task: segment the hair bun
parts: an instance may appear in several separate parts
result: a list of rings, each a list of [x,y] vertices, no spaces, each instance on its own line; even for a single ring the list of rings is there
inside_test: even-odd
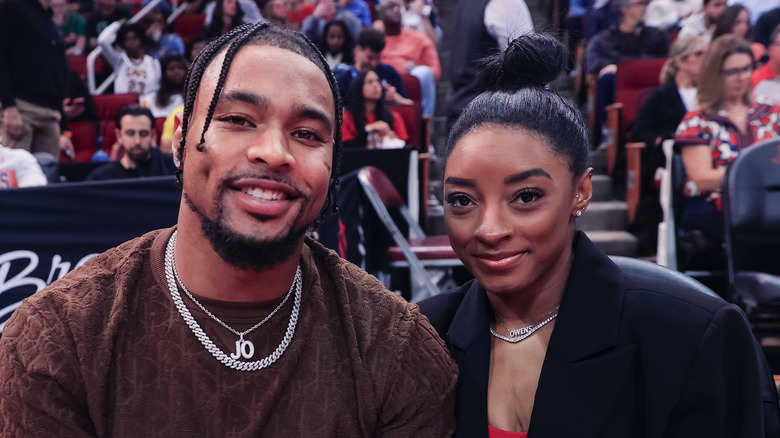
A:
[[[552,35],[532,34],[523,35],[513,40],[505,51],[489,58],[485,64],[483,74],[489,91],[516,91],[523,88],[534,87],[544,87],[559,76],[568,62],[568,54],[564,45]]]

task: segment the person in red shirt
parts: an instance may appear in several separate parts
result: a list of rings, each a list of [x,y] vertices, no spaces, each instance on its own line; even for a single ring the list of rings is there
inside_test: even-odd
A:
[[[766,64],[754,71],[751,77],[752,87],[754,88],[762,81],[769,79],[773,79],[780,75],[780,25],[778,25],[771,34],[769,45],[767,47],[768,60]]]
[[[382,55],[383,62],[392,66],[401,74],[406,73],[416,77],[420,82],[422,98],[421,104],[423,116],[429,116],[433,114],[435,108],[436,92],[436,82],[441,74],[441,68],[436,48],[432,41],[424,34],[402,26],[402,0],[382,0],[379,4],[378,12],[381,22],[379,26],[384,28],[386,45]]]
[[[383,87],[374,71],[361,72],[351,83],[347,97],[348,101],[343,116],[342,137],[345,147],[378,149],[388,138],[393,139],[408,140],[408,135],[403,120],[399,115],[389,110],[385,104]]]

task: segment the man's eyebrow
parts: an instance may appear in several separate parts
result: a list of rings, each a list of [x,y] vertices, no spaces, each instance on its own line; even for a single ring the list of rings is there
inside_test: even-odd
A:
[[[334,133],[334,122],[332,117],[330,117],[325,113],[319,109],[311,106],[302,105],[297,107],[293,108],[293,113],[297,115],[298,118],[303,118],[310,119],[321,122],[325,125],[327,130],[331,133]]]
[[[553,179],[547,172],[540,168],[536,168],[514,174],[509,176],[504,179],[504,184],[510,184],[522,181],[531,177],[538,176],[543,176],[551,180]]]
[[[476,184],[475,180],[457,177],[451,177],[453,176],[445,178],[445,184],[450,184],[458,186],[472,187],[476,187]]]
[[[219,103],[231,103],[240,102],[249,104],[257,107],[266,108],[270,107],[270,98],[246,91],[234,90],[227,91],[220,94]]]

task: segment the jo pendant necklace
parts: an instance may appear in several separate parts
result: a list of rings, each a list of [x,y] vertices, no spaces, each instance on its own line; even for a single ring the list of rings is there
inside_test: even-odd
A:
[[[166,278],[172,299],[178,311],[193,333],[206,349],[218,360],[230,368],[242,371],[255,371],[269,366],[281,357],[291,341],[297,324],[301,300],[302,282],[302,276],[300,264],[297,268],[293,283],[282,302],[268,315],[262,320],[247,330],[240,332],[227,325],[208,310],[199,302],[195,298],[180,280],[175,266],[174,249],[177,231],[174,231],[166,247],[165,260],[165,270]],[[282,308],[292,294],[295,289],[294,303],[285,335],[277,348],[268,356],[260,360],[252,361],[243,361],[238,359],[250,359],[254,356],[255,348],[251,341],[244,339],[244,336],[261,326]],[[178,289],[180,286],[188,297],[192,301],[212,319],[239,337],[235,345],[236,351],[228,355],[213,343],[194,318],[184,303]]]
[[[555,307],[552,311],[548,312],[540,321],[531,324],[527,326],[516,329],[508,329],[502,322],[498,321],[499,324],[509,333],[509,337],[500,334],[495,331],[492,326],[489,329],[491,334],[497,338],[512,343],[517,343],[531,336],[537,331],[555,319],[558,315],[558,311],[559,307]]]

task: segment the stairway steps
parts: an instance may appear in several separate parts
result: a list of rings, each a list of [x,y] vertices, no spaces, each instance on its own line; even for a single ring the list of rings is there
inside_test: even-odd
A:
[[[621,201],[605,201],[603,202],[592,202],[582,216],[577,219],[577,229],[589,231],[592,230],[602,230],[606,231],[623,230],[627,229],[628,223],[627,210],[626,203]]]
[[[632,257],[636,257],[638,246],[638,238],[632,234],[625,231],[604,231],[590,230],[584,232],[588,237],[596,246],[609,255],[615,255]]]

